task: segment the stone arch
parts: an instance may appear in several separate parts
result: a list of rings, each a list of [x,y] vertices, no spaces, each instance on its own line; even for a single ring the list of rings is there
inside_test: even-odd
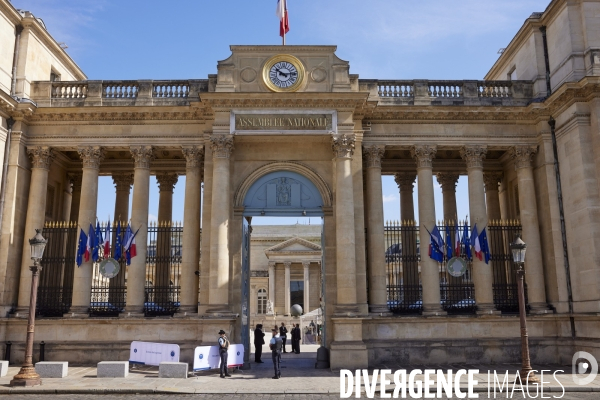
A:
[[[302,164],[295,162],[272,162],[259,167],[245,178],[240,185],[237,190],[234,197],[234,207],[244,207],[244,202],[250,190],[257,181],[267,175],[277,172],[291,172],[299,175],[310,182],[318,192],[321,198],[323,207],[332,207],[332,194],[330,189],[321,176],[310,168]]]

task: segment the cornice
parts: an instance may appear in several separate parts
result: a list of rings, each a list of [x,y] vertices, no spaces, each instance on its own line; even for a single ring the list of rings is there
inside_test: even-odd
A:
[[[274,253],[280,254],[283,252],[290,252],[296,254],[301,253],[305,253],[311,251],[321,251],[322,247],[319,245],[311,242],[300,237],[296,236],[282,242],[276,245],[271,247],[264,250],[265,254],[269,254]],[[284,249],[293,244],[299,244],[306,247],[311,250],[289,250],[285,251]]]
[[[284,47],[280,45],[230,45],[230,50],[237,53],[244,52],[273,52],[271,51],[279,52],[284,51],[288,53],[300,52],[304,51],[317,52],[334,52],[337,50],[337,46],[333,45],[308,46],[302,45],[287,45]]]
[[[211,93],[200,93],[200,99],[204,105],[213,109],[221,109],[228,110],[234,108],[300,108],[335,109],[346,109],[351,110],[360,109],[366,106],[368,97],[368,93],[364,92],[347,92],[341,93],[337,92],[317,93],[302,92],[286,93],[252,93],[209,92]]]
[[[556,116],[573,104],[579,102],[588,102],[595,98],[600,97],[600,77],[594,76],[583,77],[579,82],[570,82],[562,84],[545,102],[544,104],[548,110],[548,115]]]
[[[98,111],[86,109],[86,111],[80,111],[83,107],[79,108],[75,108],[75,113],[73,108],[61,109],[51,108],[43,109],[39,109],[26,120],[30,125],[41,125],[40,122],[95,122],[103,124],[109,124],[116,121],[120,123],[123,121],[130,121],[134,122],[145,121],[204,121],[212,119],[212,114],[208,113],[203,109],[185,107],[181,109],[173,110],[164,110],[134,111],[127,111],[117,108],[99,108]]]
[[[11,3],[10,1],[6,0],[0,0],[0,13],[7,17],[10,22],[16,25],[20,24],[21,20],[23,17]]]

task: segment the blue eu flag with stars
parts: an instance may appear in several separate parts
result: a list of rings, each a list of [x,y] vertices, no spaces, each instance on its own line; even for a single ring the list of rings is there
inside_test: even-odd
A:
[[[79,268],[83,261],[83,256],[86,250],[87,240],[87,236],[83,230],[84,229],[80,229],[80,233],[79,237],[77,253],[76,258],[76,262]]]
[[[116,234],[116,243],[114,251],[114,257],[116,260],[120,260],[122,256],[122,250],[121,229],[121,225],[119,220],[117,227]]]

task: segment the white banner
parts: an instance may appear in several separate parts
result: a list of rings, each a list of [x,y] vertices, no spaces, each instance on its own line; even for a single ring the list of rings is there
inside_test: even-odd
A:
[[[180,356],[180,346],[173,344],[155,343],[149,342],[133,341],[131,344],[129,362],[133,363],[158,366],[162,361],[179,362]]]
[[[193,368],[194,371],[213,369],[218,369],[220,365],[219,347],[215,345],[216,346],[200,346],[195,348]],[[242,366],[244,357],[244,348],[242,344],[231,344],[228,350],[228,367]]]

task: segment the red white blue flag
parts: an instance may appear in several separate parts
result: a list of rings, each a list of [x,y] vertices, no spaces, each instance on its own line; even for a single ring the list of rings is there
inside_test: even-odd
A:
[[[103,248],[104,258],[108,258],[110,255],[110,220],[105,227],[104,240]]]
[[[290,31],[289,24],[289,20],[287,6],[287,0],[277,0],[276,14],[280,21],[280,36],[284,37],[286,33]]]
[[[475,224],[472,231],[471,236],[471,244],[473,248],[474,254],[480,261],[483,261],[483,253],[481,247],[479,236],[477,228],[477,225]]]

